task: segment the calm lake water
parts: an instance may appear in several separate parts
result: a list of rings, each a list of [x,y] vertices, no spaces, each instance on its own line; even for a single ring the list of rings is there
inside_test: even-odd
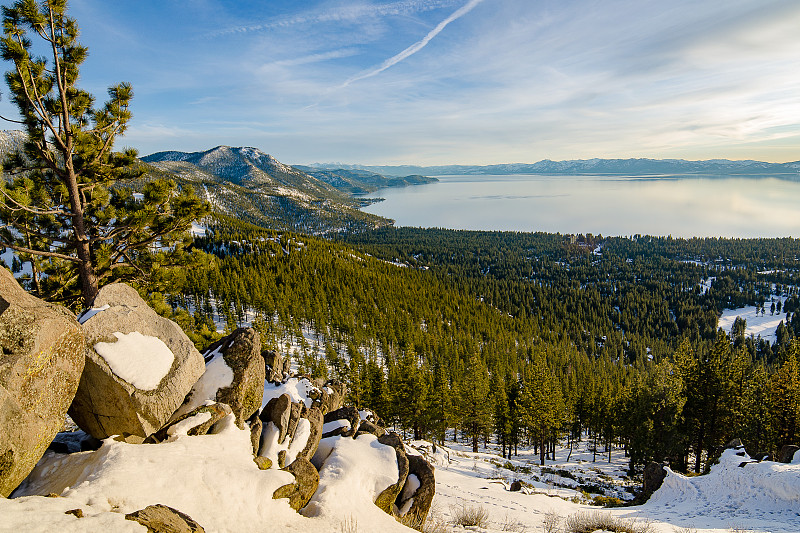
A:
[[[683,237],[699,236],[750,237],[800,237],[800,182],[768,177],[761,178],[702,176],[596,176],[484,175],[480,176],[443,176],[438,183],[395,189],[383,189],[367,196],[386,200],[362,209],[367,212],[394,219],[397,226],[435,227],[478,230],[538,231],[568,233],[590,233],[610,236],[644,234]]]

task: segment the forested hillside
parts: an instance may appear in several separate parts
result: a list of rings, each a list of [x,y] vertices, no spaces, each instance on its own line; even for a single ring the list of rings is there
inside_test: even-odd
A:
[[[796,281],[800,242],[792,239],[738,240],[579,236],[389,228],[349,237],[346,243],[265,230],[222,217],[196,245],[215,256],[211,269],[187,272],[185,288],[166,297],[179,321],[198,336],[214,337],[214,316],[221,315],[230,328],[249,322],[261,331],[268,346],[285,352],[290,339],[306,339],[296,362],[303,372],[347,381],[353,402],[368,405],[415,436],[442,439],[447,428],[455,428],[476,447],[485,439],[498,439],[511,454],[518,443],[535,443],[545,455],[563,435],[575,439],[588,432],[599,457],[612,446],[625,446],[634,472],[648,461],[667,459],[676,470],[702,470],[726,441],[739,436],[753,453],[776,453],[783,444],[797,440],[800,393],[797,370],[800,345],[791,341],[800,332]],[[785,318],[775,344],[745,336],[741,322],[732,336],[715,328],[719,313],[724,307],[751,304],[769,308],[772,297],[783,303]]]

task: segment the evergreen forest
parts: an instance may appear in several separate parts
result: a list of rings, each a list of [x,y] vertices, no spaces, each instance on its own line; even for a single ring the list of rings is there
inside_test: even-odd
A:
[[[200,347],[219,337],[218,329],[251,325],[260,331],[265,347],[288,355],[291,341],[300,344],[293,361],[304,375],[346,382],[351,401],[370,408],[411,437],[443,441],[445,436],[469,443],[477,450],[491,438],[510,458],[521,444],[534,446],[543,460],[555,452],[555,443],[589,438],[599,462],[612,448],[624,448],[634,475],[650,461],[664,462],[679,471],[705,471],[728,441],[739,437],[752,455],[776,455],[784,444],[800,441],[800,305],[797,280],[800,239],[681,239],[645,236],[615,237],[537,233],[485,232],[387,227],[332,239],[268,230],[225,216],[215,216],[206,236],[195,239],[195,247],[210,255],[205,267],[183,271],[164,291],[151,294],[152,305],[181,324]],[[746,321],[738,318],[730,332],[715,327],[722,309],[746,306],[782,317],[774,342],[745,335]]]

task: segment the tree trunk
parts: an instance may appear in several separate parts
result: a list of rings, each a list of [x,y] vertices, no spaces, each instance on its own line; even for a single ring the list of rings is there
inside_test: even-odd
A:
[[[541,467],[545,465],[545,442],[543,438],[542,438],[539,445],[540,463]]]

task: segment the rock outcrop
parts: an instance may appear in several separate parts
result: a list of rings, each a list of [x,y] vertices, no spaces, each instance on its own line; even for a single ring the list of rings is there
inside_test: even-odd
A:
[[[289,360],[284,358],[276,352],[271,350],[263,350],[261,354],[264,361],[266,381],[280,383],[289,375]]]
[[[309,461],[316,452],[322,435],[323,419],[321,411],[317,407],[308,408],[301,402],[292,402],[288,394],[283,394],[270,400],[263,409],[259,417],[262,425],[259,450],[257,455],[270,458],[274,464],[283,469],[297,459],[302,458]]]
[[[204,533],[204,529],[199,524],[186,514],[165,505],[158,504],[156,505],[151,505],[141,510],[125,515],[125,519],[137,522],[145,526],[149,533]]]
[[[781,449],[778,455],[778,462],[785,463],[791,463],[795,455],[800,449],[797,445],[784,445]]]
[[[318,472],[312,463],[307,459],[303,457],[299,457],[282,470],[289,472],[295,476],[295,483],[282,486],[277,489],[273,495],[273,499],[288,498],[290,506],[297,511],[305,507],[316,491],[319,485],[320,476]]]
[[[434,468],[420,455],[407,454],[409,465],[409,472],[404,485],[395,503],[398,510],[399,515],[403,517],[406,524],[421,531],[430,509],[435,492],[435,481]]]
[[[395,450],[398,466],[398,482],[384,489],[378,496],[374,503],[385,512],[389,514],[393,514],[393,506],[400,495],[409,473],[409,461],[405,453],[402,441],[396,433],[390,433],[378,438],[378,442],[385,445],[393,447]]]
[[[647,501],[654,492],[660,488],[667,474],[666,470],[661,463],[651,462],[644,468],[642,491],[637,497],[637,503],[643,503]]]
[[[67,410],[75,394],[84,365],[84,338],[80,327],[73,314],[64,308],[46,303],[26,293],[6,268],[0,268],[0,496],[7,497],[35,466],[63,424]]]
[[[133,442],[139,442],[157,431],[169,420],[205,369],[203,358],[186,335],[177,324],[156,314],[131,287],[119,283],[102,287],[92,307],[101,310],[85,321],[82,325],[87,344],[85,368],[69,414],[80,428],[100,440],[118,434]]]
[[[264,387],[265,375],[264,361],[261,356],[261,341],[258,332],[251,328],[240,328],[208,347],[203,354],[206,369],[203,375],[194,385],[176,414],[180,416],[202,404],[206,401],[214,401],[227,404],[235,415],[237,425],[244,429],[244,422],[260,409]]]

